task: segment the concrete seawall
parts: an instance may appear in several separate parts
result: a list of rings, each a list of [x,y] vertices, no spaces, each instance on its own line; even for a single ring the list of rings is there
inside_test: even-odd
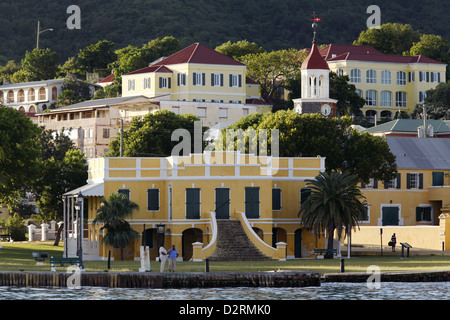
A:
[[[429,272],[425,271],[423,272],[380,272],[379,274],[381,282],[433,282],[450,281],[450,271],[431,271]],[[322,282],[366,282],[371,275],[374,275],[371,273],[335,273],[331,274],[325,274],[322,278]]]
[[[73,285],[74,277],[79,276],[79,285],[82,287],[88,286],[116,288],[202,288],[225,287],[297,287],[320,286],[320,274],[312,272],[242,272],[237,273],[229,272],[170,273],[132,272],[81,272],[77,274],[73,274],[62,272],[29,272],[25,271],[9,272],[0,272],[0,286],[33,287],[67,287],[68,281]]]

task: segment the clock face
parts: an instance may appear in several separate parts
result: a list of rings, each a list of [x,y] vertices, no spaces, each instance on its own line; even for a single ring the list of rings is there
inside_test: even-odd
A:
[[[326,116],[330,115],[331,111],[331,107],[327,104],[325,104],[321,106],[321,111],[322,115]]]

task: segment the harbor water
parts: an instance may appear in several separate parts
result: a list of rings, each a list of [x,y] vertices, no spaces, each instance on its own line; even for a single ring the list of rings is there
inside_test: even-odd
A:
[[[246,287],[226,288],[209,288],[201,289],[197,288],[183,289],[139,289],[94,287],[68,288],[46,288],[0,287],[0,300],[135,300],[448,300],[450,296],[450,282],[381,282],[379,288],[369,288],[366,283],[323,283],[319,286],[298,288],[289,287],[283,288],[250,288]]]

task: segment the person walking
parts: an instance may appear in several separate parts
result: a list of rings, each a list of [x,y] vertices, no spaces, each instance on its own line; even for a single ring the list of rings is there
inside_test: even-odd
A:
[[[175,245],[173,245],[171,249],[170,248],[168,252],[169,260],[169,272],[175,272],[176,266],[176,260],[178,256],[178,252],[175,247]]]
[[[392,251],[395,252],[396,241],[396,237],[395,233],[394,233],[391,238],[391,241]]]
[[[167,260],[168,257],[166,249],[164,248],[164,244],[161,244],[159,251],[159,256],[161,265],[160,266],[160,272],[164,272],[165,264]]]

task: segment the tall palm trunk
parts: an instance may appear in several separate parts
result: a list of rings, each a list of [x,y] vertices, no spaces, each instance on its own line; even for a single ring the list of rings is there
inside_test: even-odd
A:
[[[328,228],[327,229],[327,238],[328,236],[327,243],[327,249],[333,249],[334,235],[334,230],[335,228],[333,224],[329,224]],[[331,259],[333,258],[333,254],[332,253],[328,253],[324,255],[325,260],[326,259]]]

